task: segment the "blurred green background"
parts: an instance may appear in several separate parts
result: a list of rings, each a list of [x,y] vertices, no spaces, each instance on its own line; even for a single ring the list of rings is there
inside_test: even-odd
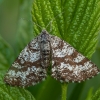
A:
[[[9,0],[1,0],[0,3],[0,33],[1,35],[8,43],[13,44],[15,34],[16,34],[18,20],[19,12],[19,1]]]
[[[34,38],[33,30],[33,25],[31,17],[32,2],[34,2],[31,0],[0,0],[0,34],[6,42],[10,44],[14,49],[15,53],[14,52],[14,57],[11,62],[13,62],[15,58],[16,58],[23,47],[33,38]],[[37,100],[60,100],[61,96],[61,84],[57,81],[56,81],[50,77],[48,77],[46,81],[42,82],[39,84],[35,86],[30,86],[32,87],[27,88],[33,95],[36,99]],[[99,75],[94,78],[86,81],[87,82],[77,83],[70,83],[68,86],[68,99],[66,100],[86,100],[88,93],[92,88],[93,90],[93,94],[99,87],[100,89],[100,75]],[[98,44],[95,52],[92,57],[92,61],[100,68],[100,35],[98,39]],[[16,43],[15,44],[15,39],[18,42]],[[0,63],[2,60],[3,59],[0,59]],[[8,65],[7,68],[8,70]]]

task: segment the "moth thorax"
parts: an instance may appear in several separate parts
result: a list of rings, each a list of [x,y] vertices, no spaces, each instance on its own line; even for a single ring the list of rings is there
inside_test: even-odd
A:
[[[50,43],[47,41],[43,41],[40,43],[40,47],[42,51],[46,50],[50,50]]]
[[[48,33],[46,33],[48,32],[44,30],[44,32],[43,30],[40,36],[41,40],[42,41],[46,41],[44,42],[49,41],[50,41],[50,37]]]

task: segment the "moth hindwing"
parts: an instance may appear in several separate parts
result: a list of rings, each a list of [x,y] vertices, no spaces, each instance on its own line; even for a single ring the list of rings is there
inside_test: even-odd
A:
[[[95,64],[94,64],[88,59],[78,52],[70,45],[66,42],[60,39],[59,37],[51,35],[45,30],[43,30],[39,36],[38,36],[29,43],[22,51],[18,57],[12,65],[6,74],[4,78],[4,81],[9,84],[13,86],[20,86],[24,87],[32,85],[34,85],[45,79],[47,75],[47,71],[48,67],[50,64],[50,62],[52,62],[51,73],[52,71],[51,76],[56,79],[62,82],[80,82],[92,77],[98,74],[99,73],[99,69],[97,68]]]

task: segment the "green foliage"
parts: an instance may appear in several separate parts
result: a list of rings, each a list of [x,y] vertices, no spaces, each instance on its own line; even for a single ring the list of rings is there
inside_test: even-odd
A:
[[[86,100],[91,100],[91,98],[93,94],[93,88],[91,88],[88,93]]]
[[[38,85],[27,88],[28,90],[16,87],[12,87],[7,85],[3,82],[3,78],[6,71],[11,64],[16,58],[20,52],[30,40],[40,33],[42,29],[35,24],[37,24],[43,28],[47,28],[45,29],[51,34],[59,36],[59,37],[68,42],[77,49],[81,53],[89,58],[91,58],[92,55],[96,48],[98,37],[98,32],[100,29],[100,23],[99,19],[100,15],[100,0],[34,0],[33,3],[33,8],[32,5],[32,0],[18,0],[16,4],[15,2],[14,8],[16,5],[16,8],[13,15],[16,15],[17,24],[15,28],[15,31],[13,31],[9,40],[11,40],[12,41],[8,41],[7,39],[10,35],[8,33],[4,34],[2,30],[7,30],[10,34],[11,30],[8,30],[8,27],[6,27],[6,23],[2,16],[1,15],[3,16],[3,14],[0,14],[0,29],[0,33],[2,33],[0,37],[0,89],[0,100],[34,100],[34,96],[37,100],[60,100],[61,98],[61,86],[60,88],[61,83],[53,79],[49,76],[46,80],[47,81],[42,82]],[[67,100],[86,100],[95,100],[99,100],[99,92],[100,90],[97,91],[95,95],[91,98],[92,93],[91,90],[88,92],[89,88],[93,87],[96,90],[100,85],[99,77],[96,78],[91,80],[87,82],[84,82],[80,84],[75,83],[75,84],[68,84]],[[93,60],[98,63],[98,66],[100,66],[99,58],[100,50],[100,43],[97,48],[97,51],[93,57]],[[32,14],[33,24],[35,21],[34,28],[34,35],[33,32],[30,12],[32,7]],[[4,13],[4,19],[6,16],[9,20],[9,16],[11,12],[10,10],[9,12],[5,14]],[[10,5],[11,4],[16,1],[10,0],[8,0]],[[0,9],[0,11],[4,12],[5,7],[4,9]],[[3,29],[1,29],[2,25],[5,25]],[[67,90],[63,87],[67,87],[66,86],[62,86],[64,90]],[[7,40],[5,41],[2,37],[3,37]],[[0,3],[0,6],[2,2],[3,4],[3,0]],[[12,29],[14,28],[12,23]],[[9,10],[6,7],[7,11]],[[64,95],[66,91],[64,92],[63,90]],[[50,33],[50,29],[52,30]]]
[[[5,67],[8,63],[8,67],[12,62],[12,61],[14,58],[14,56],[13,56],[9,59],[10,56],[13,55],[14,55],[14,51],[13,50],[9,45],[8,43],[7,45],[7,41],[6,43],[0,35],[0,49],[1,53],[0,51],[0,57],[2,60],[1,64],[2,62],[4,64],[5,62]]]
[[[14,52],[12,48],[5,42],[1,36],[0,37],[0,58],[2,61],[0,63],[0,71],[1,71],[10,66],[10,64],[11,64],[14,57]],[[10,60],[9,58],[10,56]]]
[[[95,95],[94,93],[90,100],[100,100],[100,87],[95,93]]]

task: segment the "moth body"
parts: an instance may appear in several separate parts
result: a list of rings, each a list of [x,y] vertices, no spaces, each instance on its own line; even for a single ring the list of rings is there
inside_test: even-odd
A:
[[[41,58],[40,56],[41,60],[41,65],[43,68],[47,68],[50,64],[51,58],[51,50],[52,50],[50,42],[50,37],[46,30],[43,30],[38,38],[40,49]]]

